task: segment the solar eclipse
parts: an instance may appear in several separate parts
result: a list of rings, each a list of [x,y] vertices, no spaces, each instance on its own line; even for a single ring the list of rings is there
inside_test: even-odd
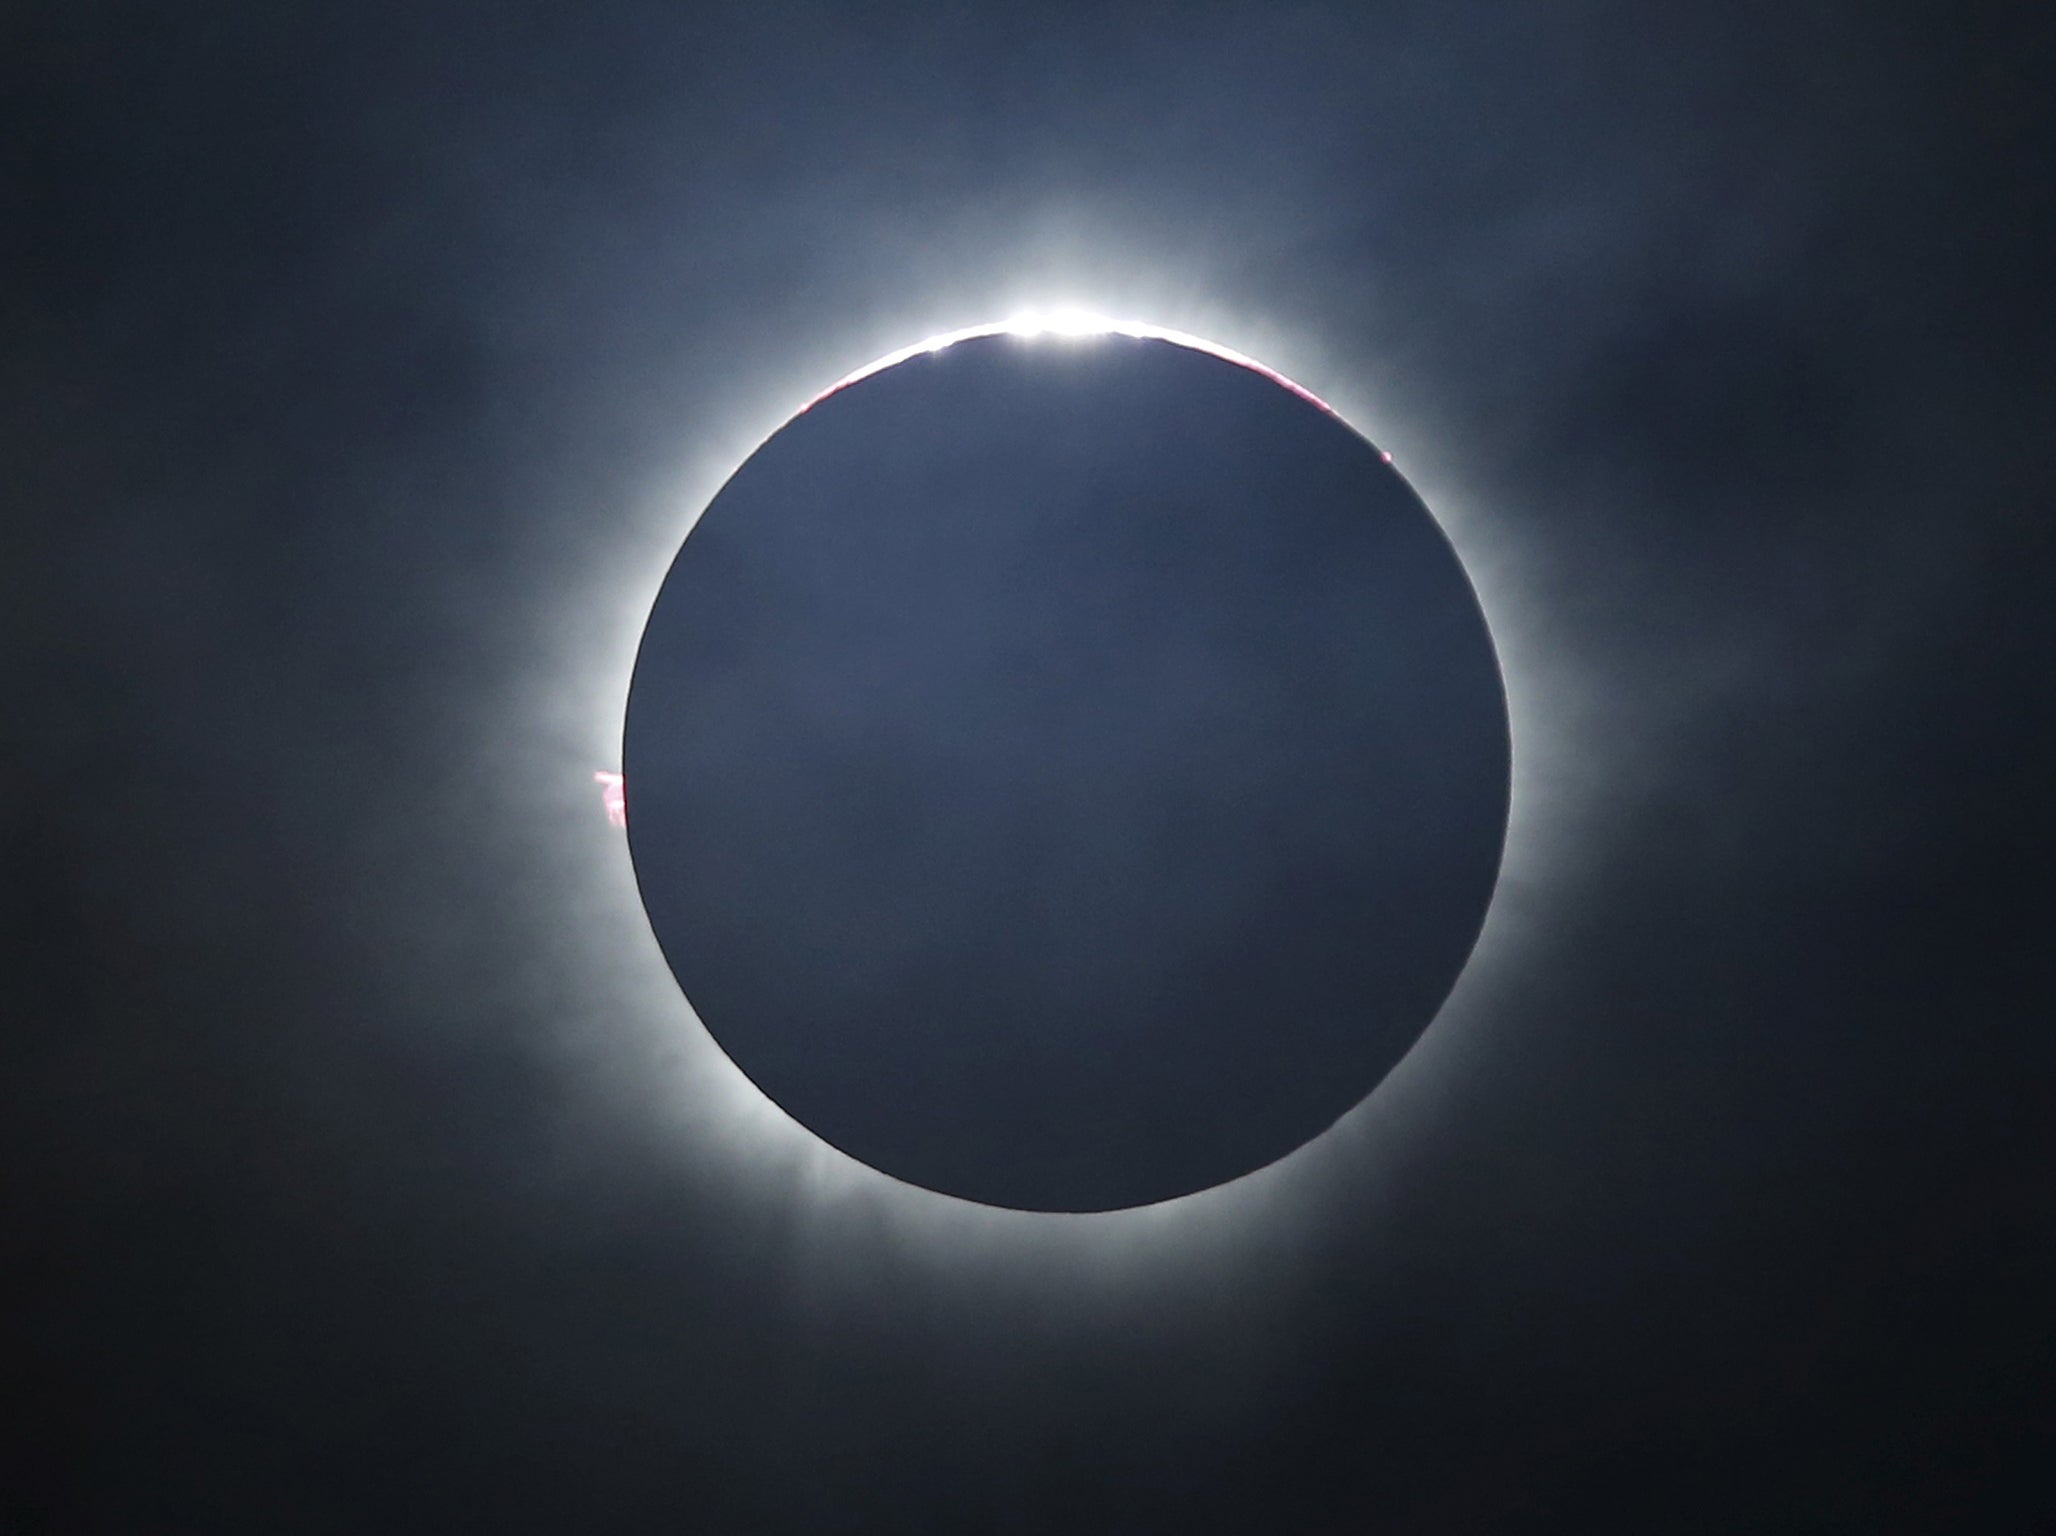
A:
[[[1497,660],[1475,594],[1445,536],[1388,459],[1309,393],[1246,359],[1182,336],[1061,314],[941,336],[858,372],[802,410],[735,473],[689,535],[658,595],[635,664],[623,744],[630,842],[643,901],[674,976],[717,1042],[770,1098],[835,1147],[904,1181],[994,1206],[1083,1212],[1151,1204],[1228,1181],[1302,1146],[1372,1090],[1432,1020],[1478,939],[1506,838],[1511,740]]]

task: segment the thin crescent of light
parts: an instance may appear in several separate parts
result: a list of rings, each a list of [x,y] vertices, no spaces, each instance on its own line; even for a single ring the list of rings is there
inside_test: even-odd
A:
[[[1217,357],[1269,379],[1331,415],[1340,415],[1326,401],[1294,380],[1244,354],[1196,335],[1138,320],[1117,319],[1072,305],[1020,311],[1005,319],[939,333],[875,359],[834,382],[802,406],[802,413],[843,389],[919,355],[937,353],[957,343],[981,337],[1005,334],[1028,338],[1049,336],[1066,339],[1085,339],[1113,335],[1166,341]]]

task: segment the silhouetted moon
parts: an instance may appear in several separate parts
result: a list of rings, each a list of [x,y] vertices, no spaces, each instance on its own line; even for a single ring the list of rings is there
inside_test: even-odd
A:
[[[623,743],[631,851],[650,921],[681,987],[716,1040],[770,1099],[837,1148],[901,1180],[992,1205],[1049,1210],[1111,1209],[1163,1200],[1239,1177],[1311,1140],[1372,1090],[1428,1026],[1466,964],[1490,903],[1508,822],[1510,743],[1502,679],[1478,600],[1446,537],[1401,477],[1343,420],[1256,369],[1163,338],[993,335],[914,356],[834,392],[795,417],[738,469],[685,541],[653,608],[634,671]]]

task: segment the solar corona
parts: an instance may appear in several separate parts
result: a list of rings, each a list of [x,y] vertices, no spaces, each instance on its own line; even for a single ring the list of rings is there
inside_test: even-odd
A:
[[[635,661],[612,811],[623,807],[641,899],[673,975],[712,1037],[764,1094],[824,1141],[898,1180],[967,1200],[1026,1210],[1094,1212],[1156,1203],[1236,1179],[1304,1145],[1371,1092],[1432,1021],[1465,966],[1489,908],[1506,837],[1511,747],[1499,662],[1471,582],[1435,519],[1384,455],[1315,396],[1246,357],[1179,333],[1063,308],[947,333],[889,355],[820,393],[738,468],[692,528],[657,594]]]

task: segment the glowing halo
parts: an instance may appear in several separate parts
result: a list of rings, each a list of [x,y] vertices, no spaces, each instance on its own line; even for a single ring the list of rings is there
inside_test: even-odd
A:
[[[675,557],[639,645],[622,754],[638,812],[628,831],[646,909],[681,987],[719,1043],[767,1093],[830,1144],[928,1188],[1015,1209],[1080,1212],[1155,1204],[1240,1178],[1321,1134],[1389,1072],[1441,1008],[1480,932],[1504,844],[1508,759],[1504,689],[1486,624],[1454,550],[1411,488],[1334,410],[1245,359],[1073,308],[1029,313],[899,350],[791,419],[725,485]],[[1095,581],[1117,582],[1152,622],[1117,621],[1083,674],[1020,648],[1018,634],[1100,633]],[[1160,560],[1135,540],[1175,505],[1181,558]],[[1039,746],[983,753],[959,738],[971,721],[989,744],[1025,730]],[[1080,482],[1048,459],[1047,441],[1072,443],[1093,472]],[[1263,710],[1233,708],[1251,667],[1270,680]],[[980,596],[932,608],[915,595],[930,581]],[[1147,730],[1078,734],[1085,719],[1155,723]],[[1165,685],[1165,667],[1208,672],[1204,686]],[[1179,848],[1167,865],[1128,856],[1140,846]],[[884,620],[875,597],[914,584]],[[853,865],[834,854],[854,837],[870,851]],[[1242,786],[1233,812],[1219,800],[1223,775]],[[1050,880],[1091,900],[1049,898]]]
[[[1481,499],[1441,415],[1383,381],[1393,374],[1364,343],[1345,345],[1347,310],[1288,312],[1230,287],[1210,302],[1137,291],[1115,306],[953,304],[1015,317],[972,325],[927,323],[912,305],[825,327],[813,316],[761,350],[741,389],[709,394],[681,456],[615,517],[608,539],[579,539],[577,564],[556,570],[533,600],[561,666],[535,677],[528,727],[553,741],[550,773],[579,780],[578,815],[551,842],[551,865],[588,917],[567,936],[561,985],[587,1000],[570,1021],[588,1095],[645,1157],[749,1221],[775,1220],[789,1236],[792,1281],[839,1305],[897,1305],[897,1282],[946,1279],[1138,1321],[1204,1303],[1192,1277],[1233,1273],[1248,1287],[1296,1270],[1334,1201],[1385,1203],[1403,1172],[1399,1153],[1455,1092],[1468,1060],[1514,1017],[1526,968],[1552,939],[1540,909],[1593,867],[1605,753],[1579,659],[1557,644],[1543,590],[1563,556]],[[707,1035],[678,989],[648,927],[624,845],[590,811],[591,765],[618,757],[622,711],[637,643],[661,576],[704,505],[773,431],[833,389],[909,355],[1062,311],[1131,313],[1148,307],[1166,320],[1103,323],[1213,351],[1304,391],[1299,378],[1321,378],[1320,404],[1406,457],[1408,476],[1458,549],[1499,645],[1514,744],[1512,796],[1500,890],[1463,980],[1420,1042],[1358,1109],[1306,1147],[1241,1179],[1160,1205],[1089,1214],[1028,1213],[975,1204],[906,1184],[844,1155],[804,1129],[751,1083]],[[875,355],[870,349],[892,329],[925,339]],[[837,382],[809,393],[807,379],[826,375]]]

